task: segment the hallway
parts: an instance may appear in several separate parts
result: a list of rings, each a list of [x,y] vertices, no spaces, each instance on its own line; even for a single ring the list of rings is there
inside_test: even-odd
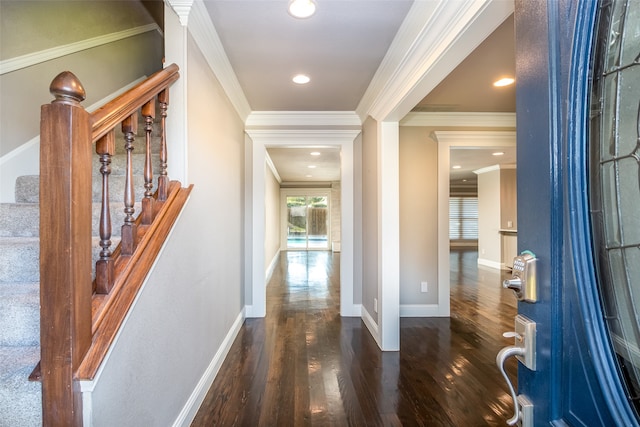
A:
[[[451,318],[401,318],[401,351],[381,353],[360,318],[341,318],[339,314],[339,253],[312,251],[307,252],[283,252],[267,288],[267,314],[265,319],[247,319],[191,426],[503,426],[513,410],[506,384],[495,366],[495,357],[500,348],[511,343],[501,333],[513,328],[515,297],[500,287],[501,275],[499,271],[476,267],[476,251],[451,251]],[[507,370],[514,378],[516,363],[511,360]]]

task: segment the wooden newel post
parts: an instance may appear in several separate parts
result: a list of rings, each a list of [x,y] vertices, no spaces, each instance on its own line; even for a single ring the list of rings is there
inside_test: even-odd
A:
[[[90,116],[80,104],[85,97],[85,91],[75,75],[69,72],[62,72],[51,82],[50,91],[55,98],[51,104],[42,105],[41,112],[40,169],[40,247],[41,361],[43,416],[43,426],[74,426],[82,424],[82,406],[81,395],[73,381],[74,374],[91,343],[91,300],[92,288],[91,265],[91,212],[92,152]]]

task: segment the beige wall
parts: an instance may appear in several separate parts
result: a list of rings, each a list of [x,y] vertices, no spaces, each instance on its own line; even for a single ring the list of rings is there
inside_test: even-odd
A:
[[[152,23],[154,21],[140,2],[134,1],[65,1],[1,0],[0,5],[0,60],[11,58],[84,40]]]
[[[269,274],[269,267],[278,254],[280,249],[281,229],[281,211],[280,184],[274,175],[270,167],[266,166],[265,169],[265,267]]]
[[[500,227],[503,229],[517,229],[517,176],[516,169],[500,169],[500,206],[501,210],[500,215]]]
[[[145,290],[138,300],[112,351],[92,394],[92,421],[94,426],[109,426],[174,425],[178,416],[202,379],[211,374],[219,350],[224,353],[225,339],[233,339],[234,328],[239,328],[243,314],[244,169],[244,126],[191,37],[187,41],[187,66],[181,70],[182,78],[188,78],[188,164],[189,180],[194,186],[190,199],[145,286]]]
[[[362,304],[376,322],[378,318],[375,314],[373,299],[378,295],[379,268],[378,261],[379,246],[378,225],[378,155],[377,145],[378,143],[377,122],[369,117],[364,121],[362,135],[362,256]]]
[[[37,136],[39,132],[40,106],[53,100],[49,92],[49,85],[55,76],[65,70],[71,71],[79,78],[87,94],[87,98],[83,103],[85,108],[137,79],[161,69],[163,52],[162,37],[156,30],[43,62],[21,69],[0,76],[1,97],[0,102],[0,157]],[[0,2],[0,54],[4,60],[58,46],[153,23],[143,6],[137,2],[116,2],[4,1]]]
[[[437,304],[438,300],[437,271],[438,273],[437,206],[437,142],[429,137],[430,129],[423,127],[400,127],[399,159],[400,163],[400,304]],[[428,293],[421,293],[421,281],[428,281]]]
[[[244,204],[244,125],[193,40],[189,38],[188,52],[189,56],[188,75],[188,124],[189,146],[188,153],[189,181],[200,187],[194,194],[194,205],[201,204],[201,214],[203,222],[193,229],[194,237],[199,236],[202,248],[207,247],[206,254],[200,257],[200,265],[210,270],[211,276],[207,278],[213,286],[218,286],[225,298],[218,298],[213,304],[213,308],[218,307],[223,312],[232,311],[236,316],[242,307],[240,298],[241,292],[242,253]],[[204,242],[202,236],[208,237]]]
[[[505,235],[498,230],[503,229],[510,229],[517,230],[517,206],[516,169],[512,168],[495,166],[494,168],[488,168],[478,173],[478,224],[479,228],[478,253],[478,263],[484,265],[496,268],[504,268],[509,265],[514,254],[512,249],[517,246],[517,237],[513,234]]]
[[[517,230],[517,174],[516,169],[501,169],[501,180],[500,184],[501,202],[501,228],[507,230]],[[513,259],[517,254],[517,233],[507,233],[503,232],[501,235],[501,268],[505,269],[512,268],[513,264]]]

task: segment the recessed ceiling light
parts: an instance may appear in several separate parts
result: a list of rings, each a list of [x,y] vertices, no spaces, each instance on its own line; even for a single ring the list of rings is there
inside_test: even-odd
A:
[[[498,80],[493,83],[494,86],[497,87],[509,86],[515,82],[515,80],[514,78],[506,77]]]
[[[311,178],[313,176],[309,174],[306,175],[307,178]]]
[[[304,84],[309,83],[310,79],[308,76],[302,74],[298,74],[292,78],[292,81],[297,84]]]
[[[312,169],[316,168],[316,165],[309,165],[308,168]]]
[[[495,152],[491,154],[494,156],[501,156],[505,154],[504,152]]]
[[[461,166],[459,165],[456,165],[452,166],[452,169],[461,169]]]
[[[314,151],[315,152],[311,152],[310,155],[315,156],[320,156],[321,154],[320,152]]]
[[[294,17],[303,19],[312,16],[316,10],[316,6],[314,0],[293,0],[289,2],[288,10],[290,14]]]
[[[467,182],[467,179],[463,179],[462,182]]]

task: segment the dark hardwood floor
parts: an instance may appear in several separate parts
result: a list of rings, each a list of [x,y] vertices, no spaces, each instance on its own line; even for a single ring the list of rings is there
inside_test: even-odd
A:
[[[513,342],[502,337],[504,331],[512,330],[516,311],[515,296],[500,286],[505,274],[495,270],[476,267],[476,251],[453,251],[451,255],[451,318],[401,318],[401,351],[381,353],[360,318],[341,318],[339,314],[339,256],[328,252],[283,252],[267,289],[267,314],[265,319],[247,319],[191,426],[505,426],[513,410],[507,387],[495,365],[495,357],[500,348]],[[516,363],[511,359],[506,370],[515,378]]]

